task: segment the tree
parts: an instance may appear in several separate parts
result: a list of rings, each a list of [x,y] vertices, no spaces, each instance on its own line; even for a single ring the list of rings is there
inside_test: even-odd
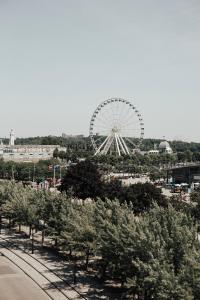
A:
[[[50,195],[50,193],[49,192],[49,196],[45,202],[43,212],[44,220],[47,226],[46,233],[52,237],[55,241],[55,246],[57,249],[59,239],[61,239],[61,234],[65,229],[67,225],[68,219],[68,215],[70,210],[71,204],[68,197],[63,193],[64,194],[58,194],[54,193]]]
[[[3,212],[5,216],[12,220],[14,223],[18,223],[19,227],[19,231],[21,231],[21,225],[29,225],[32,230],[32,227],[37,225],[39,220],[37,201],[36,192],[28,187],[24,188],[23,185],[19,184],[13,184],[12,186],[12,190],[7,199],[7,200],[2,207]]]
[[[75,165],[69,167],[62,181],[61,187],[61,191],[65,191],[66,193],[70,192],[73,196],[81,199],[92,198],[94,199],[102,195],[103,183],[101,177],[101,175],[98,170],[97,166],[88,160],[85,161],[81,162],[80,162]]]
[[[90,255],[96,252],[97,246],[97,235],[96,228],[94,222],[94,213],[95,203],[88,203],[84,205],[81,205],[74,199],[70,206],[70,212],[68,216],[67,222],[65,223],[65,227],[61,235],[65,242],[65,248],[69,249],[70,253],[74,250],[84,252],[86,259],[85,267],[88,268],[89,260]]]
[[[53,153],[53,157],[56,158],[58,158],[59,154],[59,152],[58,148],[56,148]]]
[[[136,234],[132,248],[132,275],[128,281],[129,292],[131,292],[133,296],[137,294],[139,299],[157,299],[161,300],[168,299],[198,299],[198,292],[200,288],[200,264],[199,253],[200,249],[197,237],[197,231],[191,218],[182,213],[176,211],[171,207],[165,208],[155,207],[149,214],[145,214],[137,224]],[[190,278],[189,274],[196,274]]]
[[[104,197],[106,197],[109,199],[113,200],[117,199],[121,202],[119,203],[123,203],[127,202],[127,203],[132,205],[132,207],[133,211],[137,214],[142,213],[149,210],[152,206],[155,201],[158,205],[165,206],[167,206],[167,200],[163,195],[161,190],[150,183],[141,183],[133,184],[129,186],[126,186],[122,185],[121,181],[117,180],[113,180],[105,184],[104,193]]]
[[[127,275],[130,270],[130,265],[131,261],[130,250],[132,243],[131,241],[134,236],[136,220],[132,210],[128,208],[126,204],[120,205],[119,201],[111,201],[107,199],[103,202],[100,200],[97,201],[94,214],[97,237],[98,252],[100,253],[102,257],[100,265],[100,269],[101,277],[104,280],[106,276],[106,272],[111,277],[121,279],[122,286],[126,280]]]

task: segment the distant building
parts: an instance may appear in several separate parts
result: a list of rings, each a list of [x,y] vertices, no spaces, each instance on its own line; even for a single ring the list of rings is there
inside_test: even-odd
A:
[[[14,146],[15,138],[14,131],[15,130],[11,129],[9,142],[9,146]]]
[[[148,154],[159,154],[159,150],[156,150],[152,149],[154,150],[150,150],[149,149]]]
[[[52,158],[53,157],[53,153],[56,148],[60,151],[66,151],[66,148],[64,148],[58,145],[15,145],[15,137],[13,129],[12,129],[10,133],[9,145],[4,145],[1,140],[0,147],[0,158],[3,158],[5,162],[6,161],[25,162],[37,162],[40,160],[47,160]]]
[[[84,135],[80,134],[81,135],[71,135],[64,133],[62,133],[62,138],[84,138]]]
[[[169,143],[170,142],[164,141],[163,141],[159,144],[158,148],[156,144],[154,144],[154,149],[148,151],[148,154],[153,155],[158,155],[163,153],[168,154],[173,154],[173,151]]]
[[[159,152],[161,153],[172,154],[173,152],[173,151],[169,143],[170,142],[164,141],[162,141],[159,145]]]
[[[196,165],[195,163],[190,165],[177,166],[169,169],[168,172],[168,177],[172,177],[173,181],[173,183],[179,184],[184,183],[186,183],[190,185],[193,183],[200,183],[200,164],[197,163]]]

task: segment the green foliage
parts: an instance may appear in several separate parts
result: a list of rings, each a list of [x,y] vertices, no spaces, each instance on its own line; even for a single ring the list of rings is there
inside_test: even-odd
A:
[[[35,191],[28,187],[24,188],[23,185],[19,184],[17,185],[13,183],[8,182],[5,186],[4,184],[6,200],[2,206],[2,210],[4,215],[8,218],[11,219],[19,224],[31,225],[35,225],[39,222],[38,217],[37,211],[38,212],[37,200],[38,200],[36,196]]]
[[[18,181],[32,181],[34,180],[38,182],[42,181],[46,178],[52,178],[53,176],[53,171],[48,169],[48,166],[51,165],[55,164],[60,164],[60,163],[57,159],[53,159],[51,160],[40,161],[37,163],[19,163],[11,161],[6,162],[2,160],[0,160],[0,178],[3,179],[14,179]]]
[[[146,184],[139,183],[128,186],[123,185],[121,181],[117,180],[113,180],[106,182],[101,175],[96,165],[88,160],[87,161],[81,162],[69,168],[62,182],[61,191],[65,191],[69,195],[79,198],[84,199],[88,198],[95,199],[99,197],[103,199],[107,198],[113,200],[118,199],[122,203],[127,202],[129,205],[131,202],[134,212],[138,214],[143,212],[149,210],[152,205],[153,201],[154,201],[160,205],[166,206],[166,199],[162,194],[161,190],[157,188],[153,185],[149,183],[144,183]]]
[[[77,164],[74,166],[70,166],[67,171],[62,181],[61,187],[61,191],[69,192],[76,197],[81,199],[92,198],[94,198],[93,199],[102,195],[102,189],[103,185],[100,174],[97,167],[92,163],[90,161],[86,160]]]
[[[70,197],[64,193],[58,194],[45,191],[37,191],[12,182],[0,182],[0,199],[3,212],[5,216],[20,224],[31,225],[39,228],[39,221],[43,220],[45,224],[45,232],[56,241],[56,247],[63,251],[68,250],[76,255],[83,254],[86,260],[86,268],[90,265],[97,270],[102,279],[120,280],[125,290],[124,298],[147,300],[151,299],[164,300],[182,300],[189,299],[198,300],[200,292],[200,246],[197,227],[199,223],[198,217],[195,224],[191,216],[182,209],[177,210],[169,205],[162,207],[157,204],[152,205],[156,192],[159,200],[160,195],[158,191],[151,191],[151,186],[136,185],[129,190],[131,197],[137,196],[138,201],[143,202],[146,208],[142,210],[143,214],[135,214],[133,207],[136,200],[121,203],[120,201],[107,199],[92,201],[84,201]],[[94,255],[98,257],[97,265],[91,265],[89,258]],[[198,204],[199,194],[192,195],[194,202]],[[115,187],[121,188],[116,182]],[[145,203],[151,203],[151,207]]]
[[[139,214],[149,210],[154,202],[155,202],[162,206],[166,206],[167,204],[167,200],[163,195],[161,190],[150,183],[140,183],[134,184],[127,186],[122,185],[121,181],[115,180],[105,184],[104,195],[109,199],[118,199],[121,203],[125,203],[131,204],[133,211],[137,214]]]

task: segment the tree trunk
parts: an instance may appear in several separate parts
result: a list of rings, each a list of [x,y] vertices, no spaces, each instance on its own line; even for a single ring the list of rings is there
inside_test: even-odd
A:
[[[32,227],[32,225],[29,225],[29,239],[31,237]]]
[[[72,256],[72,249],[70,247],[69,254],[70,259]]]
[[[42,230],[42,247],[44,244],[45,232],[46,231]]]
[[[75,258],[73,268],[73,281],[75,285],[77,282],[77,261],[75,256]]]
[[[11,218],[9,218],[9,225],[8,223],[10,229],[11,227]]]
[[[0,213],[0,233],[1,235],[2,225],[2,217]]]
[[[32,234],[31,247],[31,253],[34,254],[34,234],[32,229]]]
[[[89,258],[90,253],[88,249],[86,252],[86,266],[85,264],[86,272],[88,270]]]
[[[121,278],[121,288],[124,288],[125,286],[126,279],[124,278],[125,277]]]
[[[101,273],[101,280],[104,281],[105,279],[107,267],[107,264],[103,264],[102,266]]]

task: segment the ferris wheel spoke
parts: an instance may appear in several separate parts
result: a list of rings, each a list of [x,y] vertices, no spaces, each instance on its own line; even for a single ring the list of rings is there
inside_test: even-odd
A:
[[[125,106],[127,105],[121,105],[124,104],[120,102],[119,104],[119,108],[118,115],[119,120],[124,120],[124,119],[127,115],[127,108]]]
[[[104,113],[101,118],[104,119],[105,119],[107,125],[108,124],[109,125],[113,123],[114,119],[113,116],[114,115],[109,112],[106,113],[108,114]]]
[[[138,118],[137,120],[134,114],[129,115],[131,116],[126,116],[123,120],[122,125],[126,125],[125,126],[129,123],[134,123],[132,122],[136,123],[140,123],[139,122]]]
[[[128,137],[126,138],[139,138],[140,140],[141,136],[140,132],[136,132],[130,131],[132,132],[121,132],[121,134],[124,138]]]
[[[136,148],[137,148],[137,145],[132,141],[130,140],[132,139],[130,139],[126,137],[125,136],[125,140],[126,140],[130,143]]]
[[[121,128],[122,131],[129,130],[129,131],[132,130],[136,130],[141,131],[141,127],[139,126],[137,125],[139,124],[135,124],[133,127],[133,124],[130,124],[130,126],[128,126]]]
[[[106,136],[102,136],[96,139],[94,139],[96,144],[98,141],[105,140]]]
[[[133,108],[132,107],[130,111],[130,107],[126,107],[123,113],[122,118],[124,120],[126,120],[130,118],[130,117],[134,117],[135,115]]]
[[[99,118],[96,119],[96,122],[99,122],[108,126],[110,124],[110,120],[108,118],[104,117],[104,119],[103,119],[99,117]]]
[[[97,134],[99,135],[94,136],[95,143],[97,140],[104,139],[110,134],[107,130],[106,132],[101,132]]]
[[[115,118],[119,120],[120,120],[120,109],[121,103],[122,102],[118,101],[116,103],[115,117]]]
[[[141,129],[139,128],[125,128],[127,129],[122,130],[124,129],[120,130],[121,133],[126,132],[141,132]]]
[[[99,135],[105,135],[106,133],[106,135],[110,134],[111,131],[112,130],[104,127],[97,126],[99,127],[95,127],[93,131],[95,136],[96,134]]]
[[[121,128],[123,128],[126,127],[124,128],[131,126],[129,125],[134,126],[138,126],[136,127],[140,126],[140,123],[138,121],[132,122],[128,121],[130,122],[124,123],[122,124]]]
[[[140,128],[139,124],[136,122],[129,122],[131,123],[127,123],[127,124],[120,127],[122,131],[123,130],[126,129],[134,128],[138,129],[136,128]]]
[[[119,116],[120,119],[123,120],[127,117],[127,114],[125,109],[124,106],[123,106]]]
[[[108,128],[99,126],[97,127],[96,128],[95,126],[94,131],[98,131],[96,133],[100,134],[99,135],[104,132],[110,132],[110,130]]]
[[[109,126],[107,125],[108,126],[101,124],[95,124],[94,129],[98,128],[102,128],[106,130],[106,129],[109,130],[110,126],[109,124]]]
[[[121,122],[121,128],[129,126],[130,124],[133,125],[138,125],[139,123],[139,121],[134,118],[134,116],[133,116],[129,118],[127,118]]]
[[[135,106],[131,105],[131,107],[129,106],[130,109],[128,109],[128,113],[126,110],[126,117],[125,115],[126,119],[129,118],[135,117],[133,118],[137,117],[138,120],[140,114],[139,113],[139,112],[136,108]]]
[[[110,119],[110,114],[108,109],[106,109],[106,111],[105,109],[103,113],[102,110],[99,111],[94,118],[95,122],[99,121],[98,120],[103,123],[108,125],[109,123],[110,125],[111,117]]]

